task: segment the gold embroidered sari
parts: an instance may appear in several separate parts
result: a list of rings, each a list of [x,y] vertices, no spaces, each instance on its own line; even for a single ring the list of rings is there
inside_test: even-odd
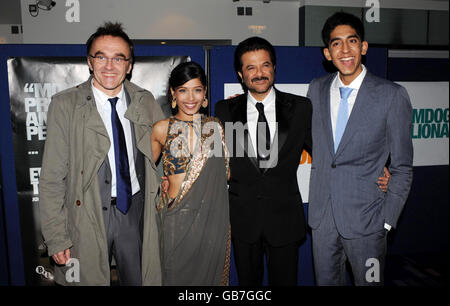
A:
[[[158,209],[163,277],[163,285],[177,285],[181,286],[194,285],[228,285],[230,257],[229,209],[227,184],[228,162],[228,154],[226,149],[223,130],[218,120],[212,117],[198,116],[193,120],[193,129],[198,136],[193,155],[187,167],[185,177],[177,196],[173,200],[162,196]]]

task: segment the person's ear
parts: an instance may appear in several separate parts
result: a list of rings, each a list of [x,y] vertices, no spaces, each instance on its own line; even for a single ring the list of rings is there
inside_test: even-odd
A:
[[[332,59],[330,52],[328,48],[324,48],[323,51],[325,58],[329,61],[333,60]]]
[[[362,44],[361,54],[364,55],[366,55],[368,48],[368,43],[367,41],[363,41]]]
[[[87,63],[89,67],[89,68],[92,72],[94,70],[93,67],[91,60],[91,59],[88,55],[87,57]]]
[[[129,68],[128,66],[127,74],[129,74],[131,72],[133,65],[132,63],[129,63]]]
[[[239,76],[241,82],[243,82],[243,79],[242,72],[239,71],[237,72]]]

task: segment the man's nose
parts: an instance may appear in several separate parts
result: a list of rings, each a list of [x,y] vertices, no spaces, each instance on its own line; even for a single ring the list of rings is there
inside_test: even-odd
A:
[[[256,67],[255,76],[259,78],[263,75],[263,71],[262,69],[258,67],[257,69]]]
[[[342,51],[344,52],[348,52],[350,50],[349,45],[348,43],[344,41],[342,45]]]
[[[114,65],[113,62],[113,58],[107,58],[106,61],[105,67],[109,69],[112,69]]]

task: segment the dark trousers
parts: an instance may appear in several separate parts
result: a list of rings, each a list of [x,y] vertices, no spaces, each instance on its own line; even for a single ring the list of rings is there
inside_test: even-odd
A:
[[[233,245],[234,257],[240,286],[262,286],[264,274],[264,255],[266,255],[268,274],[268,281],[270,286],[297,286],[298,254],[299,242],[292,243],[284,246],[276,247],[272,246],[263,238],[254,243],[247,243],[234,238],[232,239]]]
[[[346,262],[349,261],[356,286],[382,286],[384,283],[384,271],[387,241],[385,229],[375,233],[362,237],[354,239],[346,239],[340,235],[336,227],[330,203],[318,228],[312,230],[312,242],[314,265],[316,281],[316,285],[335,286],[344,286],[347,284],[346,277]]]
[[[109,213],[105,214],[109,221],[106,228],[109,256],[110,264],[114,255],[119,282],[120,285],[129,286],[141,286],[142,282],[141,268],[142,248],[142,227],[141,225],[143,209],[143,193],[139,192],[133,196],[132,203],[126,215],[119,211],[115,205],[111,205],[107,208]]]

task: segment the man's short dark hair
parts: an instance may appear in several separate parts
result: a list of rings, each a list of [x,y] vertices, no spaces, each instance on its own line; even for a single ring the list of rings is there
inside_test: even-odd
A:
[[[348,13],[344,12],[337,12],[328,18],[325,23],[322,29],[322,39],[326,48],[329,46],[331,33],[337,26],[343,25],[347,25],[351,27],[355,30],[361,41],[364,41],[364,27],[363,23],[360,18]]]
[[[276,67],[276,56],[274,47],[268,41],[263,38],[254,36],[256,37],[250,37],[238,44],[234,54],[234,67],[236,72],[242,72],[242,63],[241,59],[243,54],[250,51],[265,50],[269,53],[272,64]]]
[[[104,36],[108,36],[119,37],[123,39],[128,45],[130,50],[130,56],[132,64],[134,60],[134,47],[132,42],[127,34],[125,33],[121,23],[106,22],[103,26],[98,27],[95,33],[90,36],[86,43],[87,51],[87,55],[90,55],[90,50],[94,41],[98,38]]]

